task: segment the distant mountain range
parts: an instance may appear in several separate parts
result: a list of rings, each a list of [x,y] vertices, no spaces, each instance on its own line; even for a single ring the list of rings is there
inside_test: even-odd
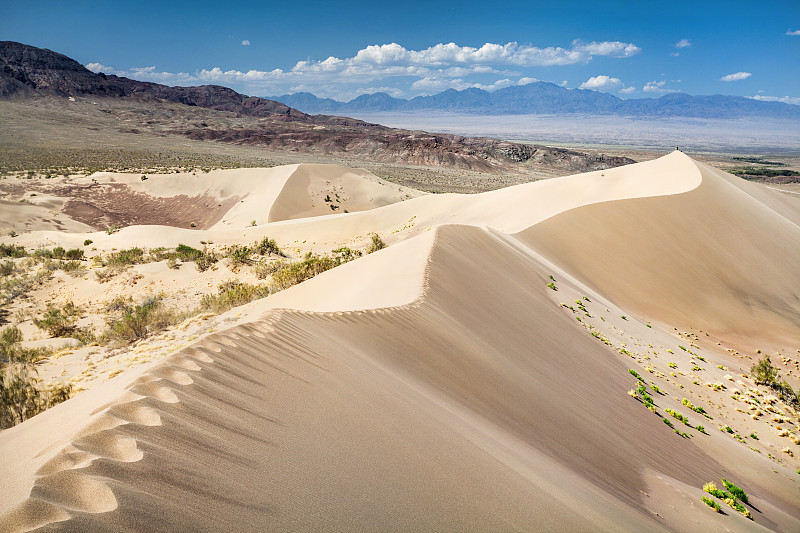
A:
[[[475,88],[458,91],[450,89],[434,95],[416,97],[409,100],[395,98],[385,93],[363,94],[348,102],[341,102],[327,98],[319,98],[308,92],[281,95],[269,98],[310,114],[322,113],[333,114],[390,111],[439,111],[489,115],[518,114],[585,114],[656,117],[740,118],[751,117],[800,119],[800,106],[777,102],[768,102],[736,96],[715,95],[711,96],[693,96],[683,93],[669,93],[660,97],[623,100],[610,94],[592,90],[568,89],[548,82],[536,82],[525,85],[509,87],[490,92]]]

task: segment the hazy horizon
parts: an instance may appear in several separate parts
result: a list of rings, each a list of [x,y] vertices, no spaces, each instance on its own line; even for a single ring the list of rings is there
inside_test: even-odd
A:
[[[729,152],[800,155],[800,125],[797,121],[754,118],[738,119],[712,119],[681,117],[625,117],[609,115],[586,115],[582,114],[562,115],[480,115],[445,112],[347,112],[351,117],[392,127],[469,136],[485,136],[520,142],[585,146],[610,146],[649,150],[672,150],[676,145],[700,153]]]

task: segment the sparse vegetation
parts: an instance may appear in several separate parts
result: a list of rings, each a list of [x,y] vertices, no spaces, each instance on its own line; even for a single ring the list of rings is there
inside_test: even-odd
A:
[[[70,384],[58,384],[42,388],[34,363],[48,354],[43,350],[22,349],[21,343],[24,337],[17,327],[8,327],[0,333],[0,429],[13,426],[52,406],[62,402],[70,397],[72,390]]]

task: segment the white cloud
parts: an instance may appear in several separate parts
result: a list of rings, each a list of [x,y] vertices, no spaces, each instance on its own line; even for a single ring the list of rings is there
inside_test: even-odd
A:
[[[340,58],[332,56],[319,60],[311,58],[299,61],[289,69],[256,70],[224,70],[218,66],[200,69],[190,73],[182,72],[174,73],[157,71],[154,66],[118,70],[92,62],[87,67],[137,79],[175,85],[211,83],[233,86],[237,90],[251,94],[269,95],[282,94],[295,87],[301,87],[320,96],[340,97],[359,88],[393,86],[409,95],[451,87],[459,89],[475,87],[491,90],[516,84],[524,84],[536,80],[520,70],[532,67],[556,66],[590,62],[594,57],[627,58],[642,51],[635,44],[618,41],[599,41],[585,42],[576,39],[568,47],[554,46],[541,47],[513,42],[503,44],[487,43],[479,47],[461,46],[454,43],[441,43],[419,50],[408,49],[397,43],[372,45],[356,51],[351,57]],[[246,47],[250,42],[246,40],[241,43]]]
[[[615,90],[620,88],[624,85],[619,78],[610,77],[605,75],[597,75],[599,76],[590,77],[587,81],[582,83],[579,87],[580,89],[603,90]]]
[[[643,88],[643,92],[662,93],[675,92],[675,90],[666,88],[664,88],[666,81],[653,81],[647,82]]]
[[[669,56],[676,57],[680,56],[680,53],[676,51],[677,52],[673,52],[669,54],[671,55]]]
[[[559,85],[562,87],[566,87],[568,84],[568,80],[563,80]]]
[[[619,90],[618,92],[624,94],[630,94],[634,93],[636,89],[635,88],[634,86],[630,86]]]
[[[798,97],[782,96],[784,97],[766,96],[758,94],[749,98],[760,101],[779,102],[787,103],[789,104],[800,105],[800,97]]]
[[[691,44],[690,40],[684,38],[675,43],[674,46],[679,49],[682,48],[690,47],[692,45]]]
[[[800,30],[787,30],[786,35],[795,36],[800,36]]]
[[[423,94],[433,92],[440,92],[448,89],[463,90],[471,88],[476,88],[491,92],[501,88],[509,87],[516,83],[509,79],[501,79],[489,84],[475,83],[471,83],[461,79],[445,79],[432,77],[428,77],[415,81],[412,85],[412,90],[419,94]]]
[[[423,50],[409,50],[396,43],[380,45],[371,45],[357,52],[354,57],[341,60],[342,66],[387,66],[394,65],[434,67],[473,65],[504,65],[524,67],[565,65],[590,61],[594,56],[629,57],[642,51],[639,47],[631,43],[611,41],[584,43],[575,39],[570,49],[559,47],[547,47],[543,48],[511,42],[504,44],[487,43],[479,48],[458,45],[454,43],[440,43]],[[293,70],[307,70],[321,63],[308,60],[299,62]]]
[[[521,77],[516,83],[517,86],[528,85],[526,84],[534,83],[540,81],[536,78],[530,77]]]
[[[92,62],[85,65],[86,68],[91,71],[97,73],[101,72],[103,73],[110,74],[116,72],[113,67],[106,66],[96,62]]]
[[[250,41],[245,39],[241,41],[241,45],[246,46],[250,46],[251,42]]]
[[[742,71],[730,74],[721,77],[719,81],[727,82],[744,80],[750,77],[752,73],[746,72],[740,72]]]

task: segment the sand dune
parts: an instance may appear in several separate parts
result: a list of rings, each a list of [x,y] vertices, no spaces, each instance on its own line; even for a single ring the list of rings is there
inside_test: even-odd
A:
[[[210,335],[163,362],[135,369],[0,434],[1,473],[10,488],[0,501],[0,529],[89,531],[274,530],[666,531],[800,529],[797,460],[784,455],[781,463],[715,429],[725,422],[747,436],[749,416],[736,414],[726,391],[717,397],[683,373],[669,377],[668,360],[688,369],[689,356],[667,349],[681,342],[672,328],[708,332],[734,346],[800,347],[800,231],[796,206],[760,189],[754,190],[677,152],[654,162],[520,186],[475,196],[427,196],[389,204],[372,185],[344,184],[354,197],[374,194],[359,213],[293,219],[321,213],[307,206],[320,195],[318,176],[302,176],[275,194],[264,231],[287,244],[309,235],[331,247],[379,231],[396,244],[251,305],[236,327]],[[686,396],[706,406],[711,420],[692,413],[691,436],[681,437],[626,392],[637,383],[627,370],[635,367],[662,390],[653,392],[660,413]],[[752,496],[754,521],[730,510],[717,515],[700,501],[703,483],[725,477],[734,480]],[[105,247],[157,235],[161,243],[184,238],[191,230],[133,227],[97,240]],[[750,365],[699,339],[696,350],[726,369],[704,364],[703,381],[721,380],[728,367]],[[197,235],[252,240],[256,230],[218,226]],[[588,307],[586,314],[567,310],[576,298]],[[243,210],[230,220],[245,221],[254,211]],[[778,438],[762,435],[761,447]],[[692,430],[706,423],[707,433]]]

